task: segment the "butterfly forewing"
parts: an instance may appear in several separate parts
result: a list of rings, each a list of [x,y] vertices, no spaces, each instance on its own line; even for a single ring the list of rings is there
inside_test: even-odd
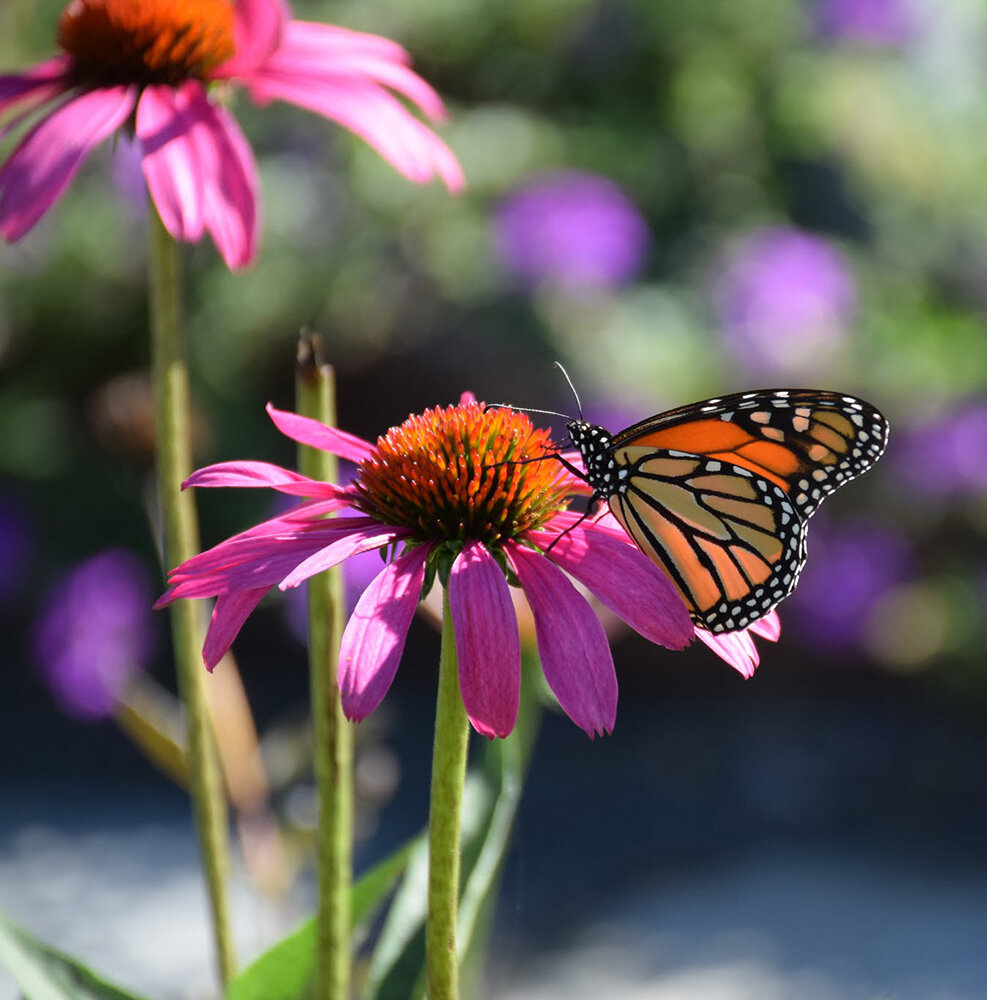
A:
[[[681,407],[642,421],[616,435],[611,444],[614,449],[624,446],[687,452],[743,467],[783,488],[806,518],[825,497],[872,466],[886,446],[889,425],[877,409],[862,399],[823,390],[781,390],[750,391]]]

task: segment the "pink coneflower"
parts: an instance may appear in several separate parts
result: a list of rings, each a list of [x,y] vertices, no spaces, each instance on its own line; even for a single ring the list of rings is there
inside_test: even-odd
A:
[[[316,481],[266,462],[225,462],[197,471],[185,485],[268,487],[306,499],[292,509],[223,542],[173,570],[159,606],[180,598],[218,598],[202,654],[211,670],[269,588],[288,589],[358,553],[378,549],[390,559],[361,595],[343,633],[338,670],[344,710],[351,719],[362,720],[377,707],[391,684],[422,589],[437,576],[449,589],[462,699],[475,729],[488,736],[507,736],[515,726],[520,686],[520,643],[508,582],[520,586],[530,604],[545,678],[568,716],[591,735],[613,729],[618,685],[602,625],[568,577],[572,577],[649,641],[681,650],[696,634],[683,601],[669,579],[631,543],[615,522],[584,520],[564,508],[570,493],[589,493],[584,484],[551,460],[533,461],[556,451],[546,431],[533,428],[529,416],[504,408],[487,411],[467,393],[458,405],[414,415],[379,439],[376,446],[310,419],[267,407],[275,425],[290,438],[360,464],[349,487]],[[747,677],[758,661],[748,633],[700,636]],[[324,514],[347,506],[360,515],[326,520]],[[776,638],[777,616],[754,630]]]
[[[282,99],[334,120],[363,138],[402,174],[419,183],[438,175],[452,191],[462,187],[462,172],[451,150],[397,99],[405,98],[432,120],[444,117],[443,104],[432,88],[409,68],[407,52],[389,40],[328,25],[292,20],[286,2],[273,0],[71,0],[60,17],[57,42],[65,53],[19,74],[0,77],[0,114],[17,108],[22,112],[15,124],[47,104],[51,108],[26,135],[0,170],[0,233],[11,242],[27,233],[65,190],[92,148],[122,128],[133,132],[141,147],[143,175],[164,225],[175,239],[194,243],[207,231],[231,269],[248,265],[255,253],[258,226],[257,171],[250,147],[234,118],[214,97],[213,83],[242,84],[258,104]]]

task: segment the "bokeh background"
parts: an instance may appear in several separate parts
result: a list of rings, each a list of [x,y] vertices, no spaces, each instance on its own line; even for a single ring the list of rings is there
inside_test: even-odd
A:
[[[702,648],[672,655],[628,634],[613,638],[622,700],[614,736],[593,744],[561,717],[546,718],[532,765],[491,944],[488,996],[983,998],[987,993],[987,760],[985,643],[987,498],[987,8],[978,0],[431,0],[296,1],[295,14],[398,38],[451,107],[444,136],[460,156],[470,187],[461,198],[409,185],[350,135],[293,109],[236,107],[261,163],[265,225],[259,261],[245,274],[229,274],[208,244],[185,253],[198,463],[247,457],[292,464],[292,448],[266,420],[264,402],[291,408],[295,343],[301,326],[321,331],[337,373],[341,426],[371,439],[408,414],[472,390],[482,399],[568,411],[575,406],[552,361],[566,364],[589,416],[615,429],[667,407],[731,391],[772,386],[836,387],[871,399],[891,419],[891,446],[876,470],[828,502],[812,523],[809,565],[753,680],[744,682]],[[147,384],[145,201],[132,149],[104,147],[59,206],[20,244],[0,250],[0,906],[43,936],[100,964],[102,972],[164,996],[201,996],[209,986],[207,943],[184,796],[123,735],[111,716],[135,669],[171,688],[165,621],[148,609],[162,582],[147,522],[152,435]],[[363,801],[358,866],[367,866],[423,823],[437,638],[423,621],[381,716],[362,731]],[[297,609],[272,599],[248,624],[235,650],[274,780],[274,811],[297,839],[312,819],[309,777],[291,763],[303,730],[307,683]],[[18,69],[50,54],[59,0],[5,0],[0,10],[0,67]],[[306,909],[305,875],[278,904],[261,903],[240,869],[237,919],[245,954],[262,947]],[[216,491],[200,498],[203,538],[210,544],[273,511],[271,497]]]

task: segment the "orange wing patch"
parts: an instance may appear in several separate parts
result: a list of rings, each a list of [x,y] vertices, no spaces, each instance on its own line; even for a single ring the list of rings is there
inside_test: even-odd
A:
[[[749,583],[740,572],[733,560],[729,551],[724,547],[706,539],[698,538],[696,542],[713,565],[720,583],[721,592],[729,601],[736,601],[746,597],[751,588]],[[718,596],[708,605],[700,609],[705,611],[723,597]]]
[[[731,451],[756,438],[739,425],[718,419],[697,419],[686,424],[647,432],[634,438],[633,447],[644,446],[648,452],[657,449],[682,451],[702,455],[707,455],[717,451]]]

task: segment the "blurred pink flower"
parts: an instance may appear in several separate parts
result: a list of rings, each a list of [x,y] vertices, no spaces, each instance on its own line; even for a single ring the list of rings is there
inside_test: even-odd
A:
[[[545,678],[567,715],[590,735],[611,731],[616,717],[617,684],[609,647],[601,624],[565,574],[573,577],[645,637],[670,648],[682,649],[694,635],[686,607],[669,579],[617,529],[585,520],[563,509],[570,492],[587,493],[585,485],[553,461],[529,461],[555,452],[547,431],[534,429],[528,416],[505,408],[486,410],[467,394],[458,406],[430,410],[391,430],[374,445],[309,419],[268,407],[276,426],[290,438],[361,464],[350,488],[314,481],[283,468],[259,462],[224,462],[198,471],[186,486],[265,486],[308,499],[288,511],[217,545],[173,570],[159,606],[179,598],[218,597],[203,652],[206,665],[212,669],[269,588],[288,589],[360,552],[391,549],[391,558],[359,598],[343,634],[338,669],[345,713],[361,720],[376,708],[392,682],[423,587],[435,574],[448,586],[464,706],[476,730],[490,737],[508,735],[515,725],[520,691],[520,642],[506,575],[521,586],[530,605]],[[360,516],[324,519],[326,512],[352,507]]]
[[[417,183],[438,176],[455,192],[464,184],[459,164],[450,149],[397,99],[403,97],[433,121],[444,117],[444,106],[435,91],[409,68],[407,52],[385,38],[326,25],[293,20],[283,0],[73,0],[62,13],[57,34],[63,53],[20,74],[0,76],[0,113],[19,109],[10,129],[47,104],[47,110],[0,169],[0,233],[10,242],[25,235],[60,197],[94,147],[122,128],[135,134],[141,148],[144,179],[162,221],[174,239],[195,243],[208,231],[228,266],[237,269],[253,261],[258,234],[257,170],[249,144],[231,114],[212,97],[211,84],[241,84],[259,105],[281,99],[336,121],[365,140],[398,171]]]

